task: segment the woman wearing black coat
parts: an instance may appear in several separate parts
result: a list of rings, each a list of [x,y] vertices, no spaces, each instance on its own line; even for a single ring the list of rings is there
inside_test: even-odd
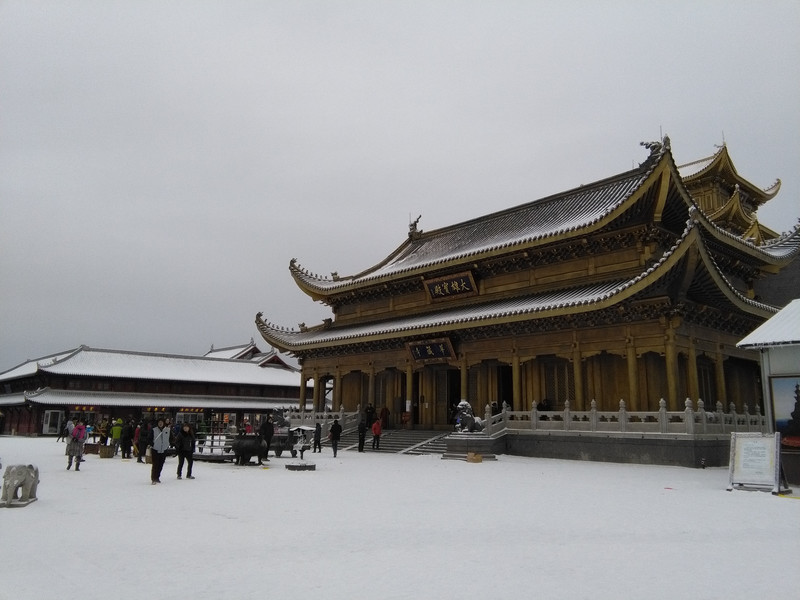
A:
[[[193,455],[195,451],[195,436],[189,423],[184,423],[175,439],[175,447],[178,458],[177,479],[182,479],[182,472],[185,460],[187,464],[187,479],[195,479],[192,474],[193,462]]]
[[[318,450],[321,454],[321,440],[322,432],[320,423],[316,423],[314,432],[313,437],[313,453],[316,453]]]

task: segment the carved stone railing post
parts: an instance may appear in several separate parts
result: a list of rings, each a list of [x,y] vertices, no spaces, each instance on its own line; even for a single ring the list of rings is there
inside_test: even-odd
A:
[[[707,415],[704,408],[704,402],[702,399],[698,399],[698,412],[700,417],[700,421],[701,433],[707,433]]]
[[[759,430],[762,434],[766,433],[765,424],[766,426],[765,418],[761,414],[760,405],[755,405],[755,411],[758,418]]]
[[[627,432],[627,427],[628,419],[626,405],[625,401],[622,399],[620,399],[619,406],[619,424],[618,422],[620,432]]]
[[[569,400],[565,400],[564,407],[563,417],[564,421],[564,431],[570,431],[570,423],[571,419],[570,412],[570,404]]]
[[[492,419],[491,406],[487,403],[484,414],[485,416],[485,426],[484,430],[487,435],[491,435],[493,428],[492,423]]]
[[[535,405],[534,405],[531,411],[530,422],[531,431],[532,430],[536,430],[537,428],[538,415],[538,411]]]
[[[597,404],[595,399],[592,399],[591,403],[590,426],[592,432],[597,431],[598,416],[597,415]]]
[[[716,405],[716,413],[717,419],[720,424],[722,433],[725,433],[725,416],[723,410],[723,406],[721,402],[717,400]]]
[[[736,410],[735,403],[731,402],[729,404],[729,412],[731,416],[733,428],[734,431],[739,431],[738,414],[737,416]]]
[[[659,402],[659,417],[658,417],[660,429],[660,433],[667,433],[668,417],[667,418],[666,401],[662,397]]]
[[[685,408],[684,412],[685,430],[687,434],[693,434],[695,429],[694,416],[692,402],[688,396],[685,400]]]

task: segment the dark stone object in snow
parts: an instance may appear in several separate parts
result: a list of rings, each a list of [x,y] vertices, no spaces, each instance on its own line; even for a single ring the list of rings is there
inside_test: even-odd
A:
[[[259,466],[266,457],[268,452],[268,446],[266,441],[261,436],[255,435],[240,435],[233,440],[231,448],[235,456],[235,464],[240,465],[245,465],[249,463],[252,457],[257,457]]]

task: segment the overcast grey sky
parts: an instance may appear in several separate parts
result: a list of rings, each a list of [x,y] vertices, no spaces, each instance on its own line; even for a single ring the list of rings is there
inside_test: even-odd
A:
[[[762,188],[781,178],[783,191],[758,216],[777,232],[791,228],[800,216],[800,3],[793,1],[616,2],[318,1],[0,1],[0,372],[32,358],[79,346],[191,354],[260,338],[253,322],[258,310],[278,325],[316,324],[331,313],[297,289],[287,270],[292,256],[314,273],[351,275],[377,263],[406,239],[409,220],[422,215],[419,228],[428,231],[568,189],[630,169],[648,154],[638,143],[669,135],[678,164],[710,155],[724,139],[740,174]]]

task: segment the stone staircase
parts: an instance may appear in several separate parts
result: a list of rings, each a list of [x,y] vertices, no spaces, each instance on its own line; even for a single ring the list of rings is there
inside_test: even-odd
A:
[[[436,454],[443,455],[446,451],[445,437],[451,432],[398,429],[385,430],[381,436],[379,451],[372,450],[372,437],[371,432],[366,433],[365,452],[400,453],[420,455],[425,454]],[[340,450],[358,451],[358,435],[356,431],[342,435],[339,445]]]

